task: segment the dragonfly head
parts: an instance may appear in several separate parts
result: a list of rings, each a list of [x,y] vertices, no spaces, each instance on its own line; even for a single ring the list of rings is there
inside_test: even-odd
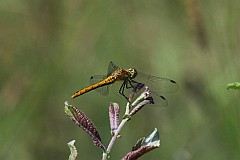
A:
[[[133,79],[137,76],[137,72],[136,69],[132,68],[130,68],[127,70],[130,78]]]

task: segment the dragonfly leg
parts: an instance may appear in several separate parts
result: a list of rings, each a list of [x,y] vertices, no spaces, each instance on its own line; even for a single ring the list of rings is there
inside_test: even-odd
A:
[[[123,96],[128,100],[128,97],[124,94],[124,90],[127,85],[126,86],[126,81],[124,81],[121,86],[119,90],[119,93]]]
[[[136,88],[134,87],[138,84],[140,84],[140,83],[133,80],[129,80],[128,83],[129,81],[130,86],[127,86],[128,90],[130,88]]]
[[[129,83],[126,83],[126,87],[127,89],[134,88],[134,87],[131,83],[130,81],[126,81]],[[129,85],[130,83],[130,87]]]

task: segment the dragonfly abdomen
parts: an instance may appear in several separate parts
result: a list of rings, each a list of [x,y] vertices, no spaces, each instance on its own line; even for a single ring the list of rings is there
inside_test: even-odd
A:
[[[71,96],[73,98],[75,98],[90,91],[100,87],[102,87],[106,85],[108,85],[114,83],[117,79],[117,78],[113,76],[110,76],[105,79],[97,83],[82,89],[78,91]]]

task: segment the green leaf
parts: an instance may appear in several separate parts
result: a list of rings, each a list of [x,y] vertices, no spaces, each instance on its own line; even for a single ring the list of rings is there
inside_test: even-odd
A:
[[[77,150],[74,144],[75,142],[75,140],[72,140],[72,141],[68,143],[68,147],[70,148],[70,152],[69,159],[67,160],[77,160],[77,154],[78,156]]]
[[[142,145],[143,146],[154,146],[159,147],[160,145],[159,133],[156,127],[153,132],[143,140]]]
[[[132,151],[125,155],[122,159],[123,160],[135,160],[147,153],[154,149],[159,148],[160,146],[159,132],[158,132],[156,128],[154,130],[149,136],[139,139],[137,143],[133,146]]]
[[[70,117],[73,117],[73,115],[71,111],[68,107],[69,105],[67,101],[66,100],[64,110],[66,115]]]
[[[227,89],[235,89],[240,90],[240,82],[233,82],[235,83],[231,83],[227,84]]]

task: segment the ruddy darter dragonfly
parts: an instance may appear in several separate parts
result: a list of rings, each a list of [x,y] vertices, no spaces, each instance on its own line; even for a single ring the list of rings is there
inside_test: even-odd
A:
[[[109,92],[109,86],[110,84],[112,88],[117,88],[119,94],[123,96],[127,99],[129,98],[125,95],[128,95],[129,91],[133,89],[135,85],[141,83],[149,87],[151,93],[154,99],[154,103],[157,103],[157,105],[162,106],[166,106],[167,104],[167,100],[160,94],[165,93],[175,92],[178,88],[178,84],[173,80],[172,80],[165,78],[157,77],[149,75],[139,72],[135,69],[134,68],[130,68],[125,70],[117,66],[112,62],[111,61],[108,67],[108,71],[107,76],[99,75],[92,76],[90,79],[90,83],[91,85],[78,91],[70,97],[75,98],[92,90],[95,90],[99,92],[104,95],[107,95]]]

